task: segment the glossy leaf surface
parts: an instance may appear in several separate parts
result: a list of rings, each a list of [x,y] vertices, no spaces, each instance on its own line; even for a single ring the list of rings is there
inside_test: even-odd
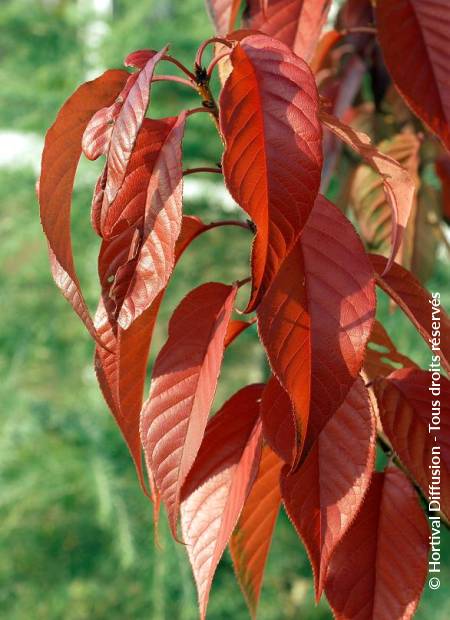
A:
[[[301,448],[309,449],[328,420],[342,403],[360,371],[375,312],[375,297],[372,270],[361,243],[353,227],[336,207],[320,196],[299,241],[283,263],[279,272],[257,312],[260,336],[266,349],[273,372],[288,393],[294,405]]]
[[[172,530],[175,534],[180,498],[181,488],[193,464],[201,443],[214,396],[223,356],[225,338],[236,294],[236,288],[217,283],[208,283],[196,288],[184,298],[175,311],[169,323],[169,335],[154,364],[149,398],[144,404],[141,416],[141,439],[151,471],[167,509]],[[197,325],[196,329],[192,331],[192,325]]]
[[[427,572],[428,538],[428,526],[417,497],[410,483],[401,471],[391,466],[383,473],[375,473],[361,510],[336,551],[331,562],[326,585],[326,594],[337,620],[354,620],[364,618],[376,618],[380,620],[409,620],[413,615],[423,588]],[[351,570],[349,570],[349,558],[351,558]]]
[[[186,545],[197,587],[201,619],[205,618],[210,588],[217,565],[220,560],[235,526],[258,471],[261,447],[261,427],[258,419],[260,398],[262,389],[262,385],[251,385],[242,389],[229,399],[208,424],[201,447],[194,465],[184,485],[181,508],[181,519],[183,540]]]
[[[305,224],[313,205],[320,184],[321,152],[321,132],[317,114],[318,98],[314,79],[308,66],[281,43],[263,35],[247,36],[235,46],[231,55],[233,70],[225,84],[220,97],[220,125],[226,145],[223,161],[225,181],[232,196],[256,224],[257,231],[252,254],[252,296],[247,311],[254,308],[275,276],[285,255],[292,247]]]
[[[357,379],[340,408],[321,431],[308,456],[299,469],[293,475],[285,466],[281,483],[283,500],[288,513],[307,549],[315,578],[316,599],[319,599],[322,593],[329,563],[334,552],[359,511],[371,479],[374,464],[376,428],[368,393],[361,379]]]

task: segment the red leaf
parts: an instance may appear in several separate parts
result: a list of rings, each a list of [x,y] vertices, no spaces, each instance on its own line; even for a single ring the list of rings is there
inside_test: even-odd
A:
[[[244,331],[252,325],[253,325],[255,321],[232,320],[229,324],[225,340],[225,348],[232,344],[233,341]]]
[[[289,467],[284,467],[281,481],[282,495],[287,511],[307,549],[314,573],[316,597],[317,601],[322,593],[329,563],[335,550],[358,513],[369,485],[374,466],[376,427],[368,393],[362,380],[358,378],[339,409],[322,430],[302,466],[293,474],[289,474]]]
[[[126,329],[149,307],[160,291],[164,289],[173,270],[175,259],[175,245],[181,229],[182,211],[182,182],[183,176],[181,142],[184,131],[186,113],[182,113],[168,135],[157,156],[148,184],[141,241],[132,280],[119,313],[118,321],[122,328]]]
[[[93,337],[98,338],[86,304],[81,292],[80,285],[75,269],[71,243],[70,224],[71,198],[76,170],[81,153],[81,139],[86,126],[99,107],[110,104],[121,90],[128,76],[125,71],[108,71],[94,81],[85,83],[69,98],[60,111],[55,122],[47,133],[42,159],[42,168],[39,186],[40,215],[43,229],[48,241],[52,273],[56,283],[66,298],[80,317]]]
[[[220,35],[224,35],[233,30],[242,1],[243,0],[206,0],[206,4],[208,12],[215,27],[216,33]]]
[[[398,364],[404,367],[416,367],[416,364],[409,358],[398,351],[381,323],[375,320],[366,351],[364,362],[364,370],[368,377],[372,380],[380,376],[386,376],[395,370]]]
[[[417,369],[403,369],[394,372],[385,379],[376,383],[375,388],[378,399],[380,416],[384,432],[395,451],[425,495],[431,499],[430,490],[433,486],[433,470],[429,468],[433,463],[433,449],[438,450],[440,465],[440,505],[444,513],[450,517],[450,382],[442,375],[435,384],[439,387],[431,391],[433,376],[430,372]],[[430,427],[440,427],[434,431],[429,431]]]
[[[86,130],[83,140],[86,155],[91,159],[95,159],[104,153],[107,157],[106,168],[106,181],[103,198],[103,204],[104,210],[113,202],[124,180],[128,164],[134,148],[137,136],[143,122],[150,100],[150,87],[155,67],[165,53],[167,48],[163,48],[160,52],[149,58],[142,70],[130,75],[124,88],[114,103],[110,106],[98,111]]]
[[[252,258],[253,285],[252,296],[246,311],[254,309],[275,276],[285,255],[292,247],[304,226],[314,203],[320,182],[321,158],[321,132],[317,114],[318,106],[317,92],[313,76],[307,65],[282,44],[263,35],[254,35],[245,38],[234,47],[231,56],[233,70],[222,91],[220,102],[220,124],[226,144],[223,165],[226,184],[233,197],[255,222],[257,229]]]
[[[431,130],[437,134],[448,148],[450,148],[450,104],[448,80],[448,68],[450,64],[450,49],[447,43],[450,20],[450,5],[447,0],[398,0],[394,3],[390,0],[378,0],[376,6],[377,29],[386,64],[398,89],[410,107]]]
[[[429,292],[421,285],[411,273],[396,263],[394,263],[388,273],[385,273],[387,261],[384,257],[377,255],[370,255],[370,259],[375,272],[377,285],[395,301],[413,324],[429,347],[433,347],[433,322],[438,316],[440,320],[440,342],[436,341],[434,351],[441,356],[441,365],[450,374],[450,319],[440,303],[440,296],[436,298],[436,306],[433,317],[433,299]]]
[[[300,442],[296,461],[300,455],[302,444],[307,452],[323,427],[344,400],[360,371],[375,312],[375,298],[372,268],[354,228],[341,212],[324,198],[319,196],[303,233],[293,250],[287,257],[257,312],[260,335],[267,352],[272,370],[288,393],[294,405]]]
[[[259,0],[249,0],[246,23],[246,27],[258,30],[279,40],[288,46],[299,56],[310,62],[313,55],[323,27],[327,19],[328,12],[331,5],[331,0],[271,0],[267,0],[264,4]]]
[[[322,112],[321,119],[324,125],[361,156],[382,177],[386,199],[392,210],[391,253],[387,269],[390,267],[400,247],[404,231],[406,227],[413,204],[415,189],[415,183],[406,170],[394,159],[376,149],[371,143],[370,139],[366,134],[356,131],[329,114]]]
[[[262,451],[261,461],[257,478],[247,499],[237,525],[230,540],[230,550],[236,574],[253,619],[256,615],[266,562],[281,502],[279,479],[282,462],[266,445]]]
[[[157,53],[157,51],[148,49],[140,49],[128,54],[124,60],[124,65],[128,67],[133,67],[137,69],[143,69],[149,60],[153,58]]]
[[[423,588],[427,572],[428,538],[428,526],[412,486],[402,472],[392,466],[383,473],[375,473],[361,510],[336,551],[331,562],[325,589],[336,620],[352,620],[370,618],[381,620],[408,620],[413,616]]]
[[[286,463],[290,465],[294,463],[297,451],[297,431],[293,406],[291,401],[286,391],[280,384],[276,377],[272,376],[265,387],[262,398],[261,407],[261,415],[263,434],[265,440],[276,454]]]
[[[125,228],[137,225],[142,225],[144,219],[148,188],[152,174],[157,172],[159,159],[163,156],[161,152],[164,148],[178,119],[174,117],[159,119],[144,119],[136,140],[135,146],[128,165],[125,179],[115,199],[104,213],[101,223],[101,233],[103,237],[110,238],[116,235]]]
[[[193,464],[201,443],[214,396],[223,356],[225,338],[236,294],[236,288],[217,283],[209,283],[196,288],[184,298],[175,311],[169,323],[169,335],[154,364],[149,398],[144,404],[141,415],[141,438],[152,473],[167,509],[172,530],[175,534],[180,498],[181,488]]]
[[[235,394],[209,422],[195,463],[187,479],[182,493],[181,516],[182,531],[197,586],[201,619],[205,618],[210,588],[215,571],[235,526],[258,471],[261,446],[261,429],[258,416],[260,397],[263,385],[252,385],[244,388]]]
[[[139,435],[139,419],[142,406],[149,350],[158,313],[165,291],[161,291],[150,307],[125,331],[119,326],[114,330],[101,301],[96,317],[99,332],[105,340],[109,350],[96,347],[96,371],[99,383],[106,401],[113,414],[126,441],[137,470],[138,477],[144,490],[145,486],[143,478],[141,456],[141,443]],[[176,245],[176,261],[178,261],[184,251],[197,236],[211,228],[196,217],[184,216],[181,232]]]

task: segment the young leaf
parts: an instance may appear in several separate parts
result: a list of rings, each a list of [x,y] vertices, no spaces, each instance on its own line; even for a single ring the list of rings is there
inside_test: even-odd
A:
[[[374,473],[368,493],[358,515],[332,557],[325,589],[327,597],[337,620],[352,620],[367,618],[408,620],[413,616],[423,588],[427,572],[428,540],[428,526],[415,492],[405,475],[395,467],[390,467],[383,473]]]
[[[122,328],[126,329],[149,307],[160,291],[164,289],[172,272],[175,260],[175,245],[181,229],[182,213],[182,181],[183,177],[181,143],[184,131],[186,113],[181,113],[161,147],[155,162],[148,184],[141,241],[132,280],[119,313],[118,321]]]
[[[376,320],[374,323],[366,351],[364,362],[364,370],[368,378],[372,380],[380,376],[386,376],[395,370],[398,365],[411,368],[417,367],[415,363],[409,358],[398,351],[388,334],[380,322]]]
[[[279,480],[282,462],[268,446],[263,446],[258,476],[246,501],[237,525],[230,540],[230,550],[237,578],[253,619],[256,615],[266,562],[281,503]]]
[[[295,473],[289,473],[289,467],[284,467],[281,479],[282,496],[288,514],[307,549],[314,573],[316,598],[318,601],[322,593],[329,563],[334,552],[359,511],[370,482],[374,465],[376,428],[375,419],[371,408],[369,396],[362,380],[358,378],[348,394],[344,402],[320,433],[305,461]]]
[[[248,9],[246,13],[245,25],[249,28],[260,31],[279,40],[291,48],[294,53],[307,61],[311,60],[318,42],[322,29],[326,22],[329,9],[331,5],[331,0],[272,0],[268,0],[264,3],[259,0],[248,0]]]
[[[405,169],[394,159],[376,149],[371,143],[370,139],[366,134],[356,131],[322,110],[321,119],[325,127],[334,133],[345,143],[358,153],[382,178],[386,199],[392,210],[391,246],[391,253],[387,267],[389,269],[398,252],[413,204],[415,192],[415,185],[413,180]]]
[[[377,31],[386,64],[396,86],[410,107],[431,130],[438,135],[449,150],[450,148],[450,101],[448,87],[448,67],[450,63],[450,49],[447,43],[448,31],[450,24],[450,5],[447,0],[398,0],[394,3],[390,0],[378,0],[376,4]]]
[[[82,143],[86,146],[86,153],[92,160],[103,154],[107,156],[106,169],[106,181],[103,198],[103,204],[105,209],[113,202],[124,180],[128,163],[134,148],[135,142],[145,116],[150,100],[150,87],[155,67],[165,53],[167,48],[163,48],[160,52],[150,57],[142,69],[134,74],[129,75],[127,83],[117,100],[109,107],[99,111],[88,126]],[[89,146],[90,141],[94,146]]]
[[[298,444],[296,422],[292,403],[286,391],[281,385],[276,377],[272,376],[269,380],[263,392],[261,406],[261,415],[263,434],[264,439],[276,454],[287,464],[293,465],[295,460]]]
[[[381,422],[386,436],[403,464],[408,470],[425,495],[432,499],[437,495],[430,496],[430,489],[436,489],[434,473],[430,467],[434,464],[433,456],[439,455],[440,472],[439,497],[441,507],[444,513],[450,517],[450,382],[442,376],[436,381],[434,391],[429,391],[433,384],[433,376],[430,372],[417,369],[403,369],[394,372],[387,377],[375,383],[375,389],[378,399]]]
[[[207,283],[195,289],[184,298],[175,311],[169,323],[168,339],[156,359],[153,370],[149,397],[142,408],[140,429],[142,442],[150,468],[167,509],[172,530],[175,535],[181,488],[193,464],[201,443],[214,396],[223,356],[225,338],[236,294],[236,288],[217,283]]]
[[[273,372],[288,393],[294,405],[300,442],[297,461],[303,445],[307,452],[321,430],[343,401],[361,369],[367,342],[373,322],[376,304],[372,269],[361,242],[353,227],[344,215],[323,197],[319,196],[302,235],[286,259],[257,311],[260,336],[266,349]]]
[[[222,90],[220,101],[220,125],[226,144],[223,162],[225,181],[232,196],[249,215],[256,225],[257,231],[252,253],[252,294],[247,311],[254,309],[275,276],[284,257],[293,246],[307,220],[319,188],[322,159],[321,150],[321,132],[318,117],[318,96],[313,76],[308,66],[281,43],[263,35],[246,36],[231,52],[233,70]]]
[[[205,619],[210,588],[215,571],[235,526],[258,471],[261,446],[261,428],[258,416],[262,385],[251,385],[242,389],[233,396],[209,422],[197,458],[182,490],[181,517],[183,540],[186,545],[197,586],[201,619]]]
[[[383,257],[378,255],[370,255],[370,259],[375,272],[376,282],[381,289],[395,301],[416,328],[428,346],[441,356],[441,365],[450,375],[450,319],[441,305],[439,294],[435,295],[436,299],[433,305],[433,299],[429,292],[423,288],[411,273],[396,263],[392,265],[390,270],[386,273],[387,260]],[[440,337],[433,341],[433,322],[440,318]]]
[[[81,139],[86,126],[93,115],[100,107],[111,104],[123,87],[128,77],[126,71],[108,71],[100,77],[84,84],[71,96],[61,109],[55,122],[47,133],[42,157],[41,174],[39,185],[39,198],[41,223],[48,242],[50,260],[53,278],[65,297],[80,317],[93,337],[98,339],[93,323],[81,291],[75,268],[72,250],[70,227],[71,197],[76,171],[81,153]]]

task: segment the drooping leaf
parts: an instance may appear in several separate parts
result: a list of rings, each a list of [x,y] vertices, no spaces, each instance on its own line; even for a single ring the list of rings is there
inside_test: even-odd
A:
[[[224,35],[233,30],[242,2],[242,0],[206,0],[206,4],[208,12],[215,27],[216,33],[220,35]]]
[[[279,480],[282,462],[268,446],[264,446],[262,452],[258,475],[247,499],[237,525],[230,540],[230,550],[237,578],[253,619],[256,615],[266,562],[281,502]]]
[[[408,620],[413,616],[423,588],[427,572],[428,538],[428,526],[417,497],[409,481],[401,471],[394,467],[390,467],[383,473],[375,473],[363,504],[355,520],[332,557],[325,589],[327,597],[337,620],[354,620],[364,618],[375,618],[379,620]]]
[[[439,486],[440,496],[440,507],[446,515],[450,517],[450,382],[437,371],[435,375],[419,369],[403,369],[394,372],[386,378],[375,383],[375,388],[378,399],[380,417],[384,432],[401,461],[411,474],[426,496],[431,500],[430,489]],[[439,467],[440,484],[436,485],[435,471],[431,468],[435,454],[439,457]],[[430,391],[434,382],[435,388]]]
[[[294,463],[296,455],[298,441],[296,423],[293,405],[286,391],[281,385],[276,377],[272,376],[269,380],[263,392],[261,406],[261,415],[263,434],[264,439],[276,454],[286,463],[290,465]]]
[[[354,212],[364,240],[371,251],[388,256],[390,252],[390,242],[392,235],[391,208],[384,192],[384,181],[370,165],[363,163],[357,169],[354,176],[350,193],[351,203]],[[420,141],[413,132],[396,134],[393,138],[384,141],[377,146],[379,151],[395,160],[406,169],[414,182],[417,192],[419,184],[417,172],[419,163],[418,154],[420,145]],[[400,252],[397,260],[406,267],[410,267],[410,261],[406,260],[411,257],[411,252],[406,252],[404,247]],[[413,222],[415,208],[414,204],[408,226]],[[404,238],[406,242],[410,234],[406,233]]]
[[[246,27],[260,31],[279,40],[288,46],[295,54],[309,62],[312,58],[331,5],[331,0],[281,0],[268,0],[264,3],[259,0],[248,0],[245,23]]]
[[[119,96],[113,104],[98,111],[89,124],[83,137],[83,142],[85,153],[90,159],[97,159],[101,154],[107,157],[102,211],[105,211],[115,198],[125,178],[128,163],[131,157],[139,131],[142,125],[150,100],[150,87],[155,67],[168,48],[163,48],[160,52],[150,57],[142,69],[129,76],[126,84]]]
[[[231,56],[233,70],[222,91],[220,101],[220,125],[226,144],[223,162],[225,181],[232,196],[249,215],[256,225],[257,231],[252,253],[252,296],[246,311],[252,310],[259,302],[276,274],[285,255],[293,246],[304,225],[313,206],[320,182],[321,156],[321,132],[317,114],[318,104],[317,91],[312,73],[306,64],[281,43],[263,35],[246,36],[233,50]]]
[[[142,236],[132,279],[119,313],[118,321],[122,328],[126,329],[149,307],[160,291],[164,289],[172,272],[175,260],[175,245],[181,229],[182,213],[182,181],[183,177],[181,143],[183,137],[186,113],[182,112],[175,123],[158,153],[147,188],[144,219],[142,227]]]
[[[354,228],[342,213],[323,197],[319,196],[302,235],[286,259],[257,311],[260,336],[266,349],[273,373],[287,391],[294,405],[300,442],[297,459],[303,446],[307,452],[328,420],[342,403],[360,371],[375,312],[375,294],[372,268]]]
[[[416,365],[412,360],[398,351],[385,329],[379,321],[375,321],[372,330],[366,351],[364,362],[364,370],[367,376],[372,380],[380,376],[386,376],[395,370],[398,366],[414,368]]]
[[[139,433],[139,421],[142,405],[149,350],[158,313],[165,291],[162,290],[148,309],[126,330],[114,324],[101,301],[96,316],[97,329],[108,346],[108,350],[97,346],[95,365],[97,377],[104,397],[126,441],[136,467],[141,486],[144,487],[141,457],[141,443]],[[192,216],[184,216],[180,235],[176,245],[175,258],[177,262],[185,250],[196,237],[213,227]]]
[[[261,427],[258,416],[260,398],[263,385],[251,385],[242,389],[233,396],[209,422],[197,458],[182,490],[181,519],[183,540],[186,545],[197,587],[201,619],[205,618],[210,588],[215,571],[237,522],[258,471],[261,447]]]
[[[289,473],[289,467],[284,467],[281,481],[282,497],[288,513],[299,535],[305,543],[313,569],[315,584],[316,599],[320,599],[324,586],[329,562],[335,550],[358,513],[369,485],[374,467],[376,427],[368,393],[362,380],[358,378],[348,394],[344,402],[322,430],[303,464],[295,473]]]
[[[217,283],[208,283],[196,288],[184,298],[175,311],[170,321],[168,338],[155,361],[149,396],[142,409],[140,429],[142,442],[150,468],[167,509],[172,530],[175,534],[180,498],[181,488],[193,464],[201,443],[214,396],[223,356],[225,338],[236,294],[236,287]]]
[[[435,306],[433,309],[433,299],[429,292],[422,286],[410,272],[396,263],[391,266],[390,270],[386,273],[387,260],[379,255],[370,255],[370,260],[375,271],[376,283],[399,306],[415,327],[428,346],[441,356],[441,365],[450,375],[450,319],[440,303],[440,295],[436,297]],[[440,320],[440,338],[433,343],[433,321]]]
[[[77,167],[81,153],[81,139],[86,126],[99,107],[111,104],[123,87],[128,77],[126,71],[108,71],[97,79],[82,85],[68,100],[61,109],[55,122],[47,133],[42,158],[41,175],[39,185],[40,214],[42,226],[48,242],[52,273],[56,283],[66,298],[80,317],[93,337],[98,339],[94,326],[80,288],[80,284],[75,269],[72,249],[70,228],[71,197]]]
[[[382,178],[386,199],[392,210],[391,243],[391,251],[388,266],[389,268],[400,247],[405,229],[412,209],[415,192],[415,185],[413,180],[405,169],[394,159],[376,149],[371,143],[370,139],[366,134],[356,131],[333,116],[322,111],[321,119],[325,127],[334,133],[345,143],[358,153]]]
[[[448,67],[450,63],[450,47],[446,44],[450,25],[450,5],[447,0],[398,0],[394,3],[390,0],[378,0],[376,4],[377,31],[386,64],[396,86],[410,107],[429,128],[438,135],[446,146],[450,149],[450,103],[448,77]]]

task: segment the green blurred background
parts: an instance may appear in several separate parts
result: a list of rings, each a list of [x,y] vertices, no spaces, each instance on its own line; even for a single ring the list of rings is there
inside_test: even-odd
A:
[[[8,620],[194,620],[197,616],[195,589],[183,547],[171,541],[164,519],[161,524],[161,550],[153,546],[151,507],[141,494],[128,453],[99,393],[92,367],[92,346],[89,337],[52,282],[34,192],[43,136],[60,106],[79,83],[109,67],[120,67],[123,56],[135,49],[172,43],[172,52],[191,66],[197,43],[213,33],[201,0],[0,0],[0,240],[0,401],[2,405],[0,444],[0,618]],[[325,603],[314,606],[309,564],[304,551],[285,516],[281,515],[270,555],[260,609],[262,620],[301,618],[318,620],[332,617]],[[247,275],[248,236],[242,229],[216,230],[198,241],[181,262],[164,305],[151,356],[165,338],[165,324],[171,310],[189,289],[207,279],[230,281]],[[79,272],[91,308],[97,299],[96,270],[97,239],[88,225],[91,192],[99,167],[82,162],[76,186],[73,211],[74,245]],[[254,332],[249,331],[228,351],[217,397],[217,404],[247,382],[260,380],[265,372],[263,357]],[[248,618],[228,554],[220,565],[212,591],[208,617],[212,620]],[[218,180],[191,177],[186,187],[186,210],[210,220],[229,217],[232,207]],[[203,118],[191,119],[184,146],[187,165],[211,165],[221,157],[214,126]],[[389,313],[384,299],[379,310],[392,336],[408,355],[426,365],[430,356],[403,317]],[[417,618],[443,620],[450,617],[449,588],[449,534],[444,535],[443,557],[447,559],[439,592],[426,591]],[[152,115],[163,116],[178,110],[193,96],[177,86],[157,86],[153,90]],[[450,294],[444,287],[446,266],[441,258],[429,287],[441,291],[449,308]]]

